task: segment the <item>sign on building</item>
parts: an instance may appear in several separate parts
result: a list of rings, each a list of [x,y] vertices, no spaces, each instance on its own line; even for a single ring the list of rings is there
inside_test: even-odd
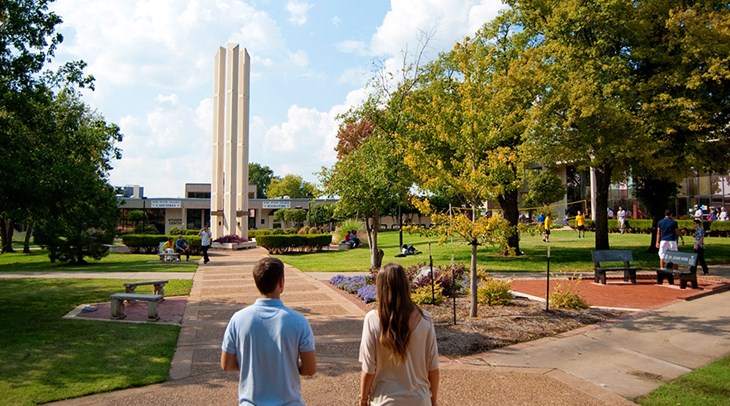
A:
[[[262,208],[265,209],[280,209],[291,208],[291,202],[289,201],[272,201],[268,200],[270,201],[263,201],[262,204]]]
[[[151,208],[181,208],[181,201],[177,200],[155,200],[151,201]]]

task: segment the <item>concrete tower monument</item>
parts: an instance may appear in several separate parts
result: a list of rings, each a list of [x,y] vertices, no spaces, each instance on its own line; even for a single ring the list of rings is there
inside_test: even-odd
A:
[[[243,238],[248,238],[248,200],[249,100],[250,58],[245,48],[241,51],[238,44],[228,44],[226,48],[220,47],[215,56],[215,63],[213,101],[213,137],[212,160],[211,205],[211,230],[214,238],[235,234]]]

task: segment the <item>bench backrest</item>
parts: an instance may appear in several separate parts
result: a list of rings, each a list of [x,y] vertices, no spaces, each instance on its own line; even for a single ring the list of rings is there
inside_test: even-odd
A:
[[[138,286],[145,285],[151,285],[166,284],[170,281],[168,280],[159,280],[155,281],[151,281],[131,282],[127,282],[123,284],[126,287]]]
[[[592,255],[593,261],[596,267],[599,267],[601,262],[623,262],[625,266],[629,266],[629,262],[633,260],[632,251],[628,250],[593,250]]]
[[[688,266],[689,268],[696,267],[697,257],[697,253],[691,253],[675,251],[670,251],[665,253],[664,260],[665,264],[671,264]]]

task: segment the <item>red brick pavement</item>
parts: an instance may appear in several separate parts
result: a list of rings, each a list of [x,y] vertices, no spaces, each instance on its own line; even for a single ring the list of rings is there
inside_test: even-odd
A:
[[[698,276],[699,289],[679,289],[679,280],[675,280],[675,285],[668,285],[666,281],[661,285],[657,285],[655,279],[648,279],[647,277],[638,279],[637,284],[633,285],[629,282],[624,282],[622,278],[616,279],[609,278],[606,285],[597,284],[590,280],[571,281],[551,279],[550,286],[551,292],[558,284],[566,284],[574,287],[589,305],[594,306],[648,310],[652,310],[664,307],[680,300],[690,300],[730,289],[730,283],[720,278]],[[523,280],[517,279],[512,281],[511,287],[514,292],[545,298],[546,290],[546,280]]]

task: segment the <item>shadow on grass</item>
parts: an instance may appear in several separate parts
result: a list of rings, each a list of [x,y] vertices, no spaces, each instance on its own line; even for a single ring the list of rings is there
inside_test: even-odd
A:
[[[60,319],[63,315],[79,304],[108,300],[109,295],[119,290],[119,280],[10,279],[0,282],[0,334],[3,338],[3,345],[0,351],[3,366],[0,370],[0,390],[8,404],[34,404],[126,387],[146,385],[166,380],[180,327],[167,325],[114,323]]]

